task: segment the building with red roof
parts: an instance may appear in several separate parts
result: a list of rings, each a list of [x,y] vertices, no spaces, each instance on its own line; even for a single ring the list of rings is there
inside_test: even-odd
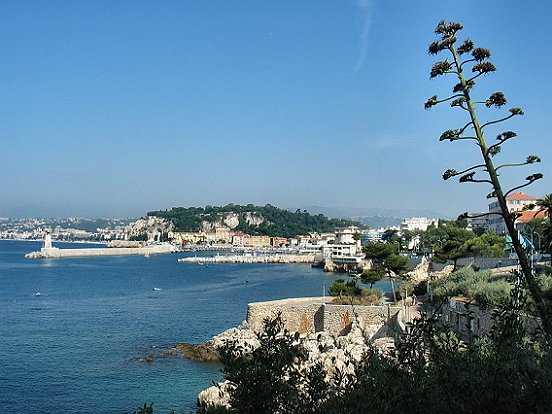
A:
[[[534,208],[529,210],[526,209],[528,205],[534,204],[536,197],[521,192],[517,192],[506,196],[506,202],[509,212],[519,212],[519,215],[515,222],[516,228],[521,228],[528,222],[534,218],[544,217],[542,216]],[[488,221],[488,228],[498,234],[504,234],[507,230],[502,216],[495,214],[490,214]],[[501,211],[498,201],[489,204],[489,213],[500,213]]]

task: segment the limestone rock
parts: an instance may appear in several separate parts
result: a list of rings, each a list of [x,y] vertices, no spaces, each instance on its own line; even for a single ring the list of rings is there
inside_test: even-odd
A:
[[[259,213],[257,212],[246,212],[244,215],[245,220],[248,225],[253,226],[258,226],[263,223],[265,222],[265,218]]]
[[[428,280],[429,279],[430,261],[422,257],[422,261],[411,271],[406,274],[409,279],[410,280],[417,283]]]
[[[235,229],[239,224],[239,217],[237,213],[228,213],[224,219],[223,220],[224,225],[225,225],[231,229]]]
[[[146,235],[148,241],[161,241],[162,238],[167,236],[169,232],[174,230],[174,224],[168,220],[154,216],[149,216],[145,218],[142,218],[131,224],[129,232],[129,237],[142,237]]]
[[[217,406],[220,406],[226,408],[230,408],[229,399],[229,390],[232,385],[229,381],[225,381],[225,382],[212,386],[203,391],[200,392],[197,398],[197,404],[205,409]]]
[[[342,373],[354,375],[356,367],[373,345],[386,355],[391,355],[394,348],[394,340],[390,338],[380,338],[371,343],[369,333],[362,330],[354,321],[350,331],[347,335],[334,337],[325,332],[319,332],[300,336],[296,345],[300,345],[305,351],[306,359],[297,362],[296,369],[305,370],[314,367],[320,362],[325,372],[325,381],[331,387],[346,386],[346,384],[336,384],[334,374],[339,369]],[[217,347],[229,341],[235,341],[246,349],[254,349],[260,345],[254,331],[244,322],[240,327],[230,329],[215,337],[206,343],[210,346]],[[215,406],[229,407],[229,392],[233,385],[227,381],[201,392],[198,397],[198,404],[204,408]]]

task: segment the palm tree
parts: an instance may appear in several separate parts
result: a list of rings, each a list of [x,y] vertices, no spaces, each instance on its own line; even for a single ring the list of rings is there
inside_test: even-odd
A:
[[[536,208],[536,212],[535,215],[543,211],[546,215],[549,223],[545,223],[545,227],[542,233],[541,247],[551,255],[551,264],[552,262],[552,193],[550,193],[541,198],[537,199],[533,205],[532,203],[532,208]]]
[[[552,193],[546,195],[542,198],[537,199],[534,205],[534,206],[538,207],[537,212],[545,212],[547,217],[549,221],[549,224],[552,223]]]

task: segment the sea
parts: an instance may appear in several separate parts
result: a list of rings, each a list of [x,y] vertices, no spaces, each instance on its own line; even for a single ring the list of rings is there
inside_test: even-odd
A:
[[[144,256],[121,256],[51,259],[25,259],[24,254],[40,249],[41,242],[0,240],[0,406],[5,413],[129,413],[146,403],[153,403],[155,414],[196,412],[196,394],[222,378],[219,364],[192,361],[180,356],[163,356],[162,350],[170,349],[180,342],[203,343],[215,335],[244,321],[248,303],[292,297],[320,296],[339,275],[328,274],[304,264],[216,264],[178,263],[177,259],[194,253],[184,253]],[[92,247],[88,245],[53,243],[58,248]],[[145,361],[147,355],[154,355],[153,363]]]

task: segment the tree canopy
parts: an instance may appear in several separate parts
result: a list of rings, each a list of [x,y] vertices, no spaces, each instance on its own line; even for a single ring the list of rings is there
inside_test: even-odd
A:
[[[234,230],[253,235],[263,235],[283,237],[292,237],[303,234],[314,233],[333,232],[338,227],[345,227],[353,225],[362,227],[361,224],[350,220],[329,218],[321,214],[313,215],[304,210],[288,211],[268,204],[264,206],[230,204],[220,207],[208,205],[204,207],[175,207],[170,210],[148,212],[148,216],[157,216],[170,220],[175,226],[175,231],[199,231],[203,221],[214,223],[222,220],[230,213],[237,214],[240,223]],[[247,219],[253,215],[260,220],[260,224],[251,224]]]

